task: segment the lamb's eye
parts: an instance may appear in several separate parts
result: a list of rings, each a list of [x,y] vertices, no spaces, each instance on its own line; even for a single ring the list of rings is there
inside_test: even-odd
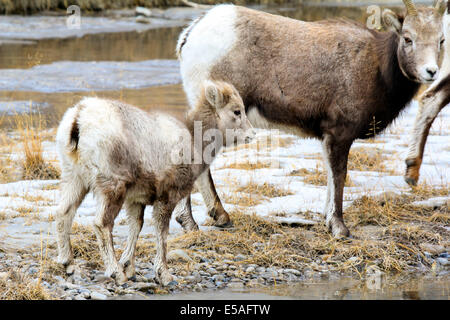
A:
[[[240,116],[241,115],[241,111],[239,110],[235,110],[234,113],[236,116]]]
[[[440,44],[442,46],[445,40],[446,39],[441,39]]]
[[[409,45],[412,44],[412,39],[408,37],[405,36],[404,39],[405,43]]]

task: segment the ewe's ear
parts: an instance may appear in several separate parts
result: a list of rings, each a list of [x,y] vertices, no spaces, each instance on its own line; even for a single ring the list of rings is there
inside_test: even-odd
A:
[[[216,85],[216,84],[210,81],[206,81],[204,86],[205,88],[205,96],[207,100],[213,107],[218,108],[222,106],[223,104],[223,95],[219,88]]]
[[[387,9],[385,9],[382,14],[382,20],[383,24],[388,30],[393,31],[397,33],[400,33],[402,28],[404,17],[396,14],[396,13],[391,10]]]

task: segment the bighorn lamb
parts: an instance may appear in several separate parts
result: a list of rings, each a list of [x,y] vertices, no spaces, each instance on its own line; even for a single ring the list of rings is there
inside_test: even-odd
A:
[[[177,50],[180,61],[183,86],[191,106],[195,106],[200,96],[200,85],[206,79],[220,80],[232,83],[240,93],[246,107],[249,120],[255,127],[268,128],[280,128],[298,135],[317,138],[322,141],[324,157],[328,172],[328,188],[325,209],[326,223],[335,237],[348,236],[349,232],[343,221],[342,212],[343,189],[347,170],[348,153],[354,140],[369,138],[383,130],[395,119],[417,92],[421,83],[430,83],[438,77],[438,57],[443,38],[442,27],[442,16],[437,7],[417,7],[409,0],[404,0],[407,10],[405,18],[389,10],[383,10],[382,21],[390,29],[387,33],[371,30],[356,22],[343,20],[305,22],[232,5],[218,5],[196,20],[182,32],[178,40]],[[230,220],[215,191],[210,171],[201,175],[197,183],[207,205],[210,215],[216,219],[218,225],[230,224]],[[188,217],[189,206],[185,200],[177,209]],[[375,133],[372,125],[375,120],[377,124]]]
[[[418,181],[420,168],[422,162],[426,141],[433,122],[441,110],[450,103],[450,13],[450,4],[448,1],[446,11],[443,20],[444,36],[446,40],[444,44],[444,55],[442,63],[441,71],[438,78],[421,96],[419,100],[419,111],[416,117],[406,160],[406,168],[405,181],[411,185],[416,185]]]
[[[69,235],[76,210],[88,192],[92,191],[98,203],[94,224],[94,228],[106,269],[106,275],[114,278],[121,284],[134,274],[134,258],[137,239],[142,227],[145,205],[153,205],[153,216],[155,223],[157,246],[155,261],[156,279],[165,286],[173,279],[167,270],[166,255],[166,240],[172,211],[179,200],[189,195],[196,178],[209,167],[210,162],[224,143],[251,139],[254,133],[246,116],[243,101],[234,87],[224,82],[208,82],[202,87],[202,95],[196,102],[195,108],[189,112],[185,124],[166,114],[150,113],[120,102],[95,98],[85,98],[75,106],[66,111],[57,131],[57,143],[62,170],[61,189],[61,202],[56,215],[58,254],[57,261],[69,267],[73,259]],[[114,220],[125,203],[129,231],[126,248],[118,262],[115,257],[112,235]],[[234,139],[223,139],[225,132]]]

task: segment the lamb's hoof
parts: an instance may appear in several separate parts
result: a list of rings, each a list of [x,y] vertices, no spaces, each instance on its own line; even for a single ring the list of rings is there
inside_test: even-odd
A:
[[[186,221],[182,219],[184,218],[178,217],[177,216],[176,221],[182,226],[183,230],[184,230],[188,232],[197,231],[199,230],[198,224],[194,222],[196,221]]]
[[[123,268],[123,270],[125,274],[125,276],[129,279],[133,277],[135,277],[135,268],[134,264],[132,264],[129,260],[123,263],[120,263]]]
[[[222,215],[215,221],[214,226],[225,229],[225,228],[229,228],[233,227],[233,224],[231,220],[228,215]]]
[[[76,266],[74,264],[70,264],[65,267],[65,271],[68,276],[73,275],[75,272]]]
[[[166,270],[164,271],[162,271],[160,275],[156,277],[156,280],[160,285],[165,287],[170,285],[171,283],[176,282],[173,276]]]
[[[122,270],[117,270],[119,271],[107,272],[106,271],[105,276],[114,279],[117,285],[122,285],[127,282],[128,279],[125,274]]]
[[[331,229],[332,235],[333,233],[334,238],[339,239],[345,239],[350,237],[350,233],[348,229],[345,225],[344,222],[338,219],[331,219],[327,224],[328,228]]]

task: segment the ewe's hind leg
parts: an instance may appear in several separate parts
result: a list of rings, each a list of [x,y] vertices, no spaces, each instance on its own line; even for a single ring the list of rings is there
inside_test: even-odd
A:
[[[135,253],[136,243],[144,222],[144,217],[145,205],[137,203],[127,203],[126,206],[127,215],[127,219],[129,230],[126,248],[121,257],[119,263],[123,266],[125,274],[127,278],[131,278],[135,273]]]
[[[191,201],[191,197],[189,194],[188,196],[180,201],[177,205],[174,210],[175,216],[176,221],[182,226],[184,230],[189,231],[195,231],[199,229],[197,224],[193,218],[192,213]]]
[[[125,283],[127,279],[123,271],[123,269],[119,264],[116,258],[113,243],[112,232],[115,218],[116,218],[122,206],[124,200],[124,196],[108,197],[104,195],[100,195],[99,200],[99,206],[94,223],[94,231],[95,231],[99,246],[101,255],[105,264],[106,269],[105,274],[106,276],[114,278],[118,284]]]
[[[61,187],[60,204],[56,213],[56,225],[57,239],[58,253],[57,262],[62,264],[67,267],[73,260],[73,255],[70,240],[70,234],[73,221],[76,211],[82,202],[88,191],[83,185],[81,181],[75,177],[70,180],[63,179],[61,183]]]
[[[173,208],[174,207],[164,202],[158,201],[154,203],[153,214],[155,224],[157,244],[157,251],[155,259],[155,270],[156,278],[159,283],[164,286],[168,285],[173,279],[172,275],[168,271],[166,255],[167,253],[167,239],[169,228],[169,224]]]

